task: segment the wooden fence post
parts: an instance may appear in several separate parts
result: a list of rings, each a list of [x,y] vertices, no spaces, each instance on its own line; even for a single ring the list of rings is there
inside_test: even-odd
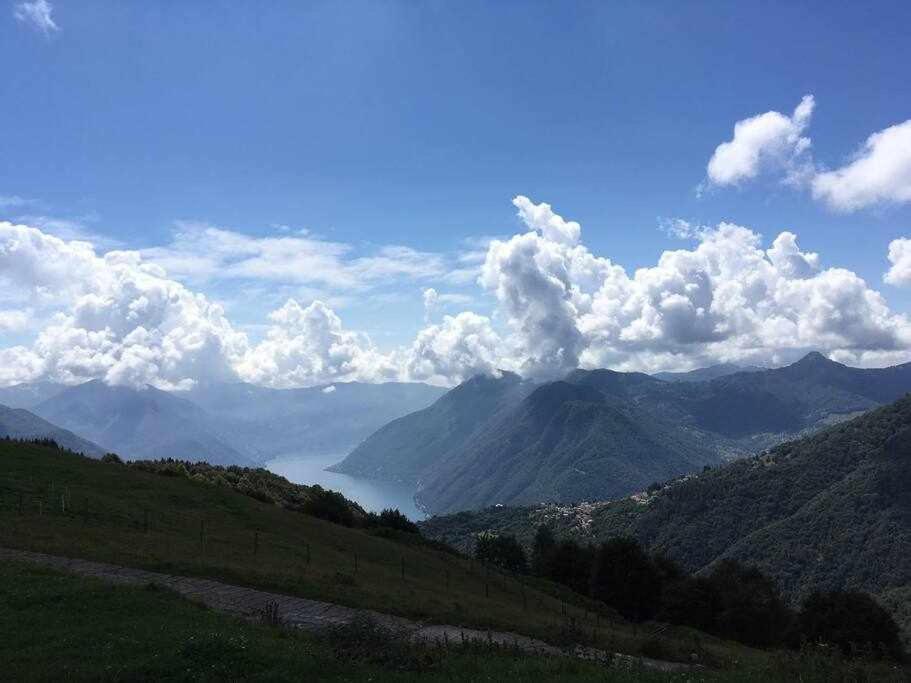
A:
[[[253,555],[256,556],[258,553],[258,544],[259,546],[258,537],[258,531],[255,531],[254,534]]]

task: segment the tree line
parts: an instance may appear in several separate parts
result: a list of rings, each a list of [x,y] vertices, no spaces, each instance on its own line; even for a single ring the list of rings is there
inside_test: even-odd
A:
[[[537,530],[529,554],[513,535],[479,534],[475,548],[475,558],[508,571],[549,579],[606,604],[628,620],[638,622],[654,620],[691,627],[756,647],[799,647],[804,643],[822,643],[839,648],[847,656],[861,655],[904,660],[899,629],[891,615],[866,593],[847,591],[819,592],[809,596],[796,610],[788,606],[774,581],[757,569],[729,559],[718,562],[707,575],[688,575],[674,562],[660,555],[647,553],[634,538],[614,537],[598,545],[582,545],[570,539],[556,539],[550,528],[542,524]]]

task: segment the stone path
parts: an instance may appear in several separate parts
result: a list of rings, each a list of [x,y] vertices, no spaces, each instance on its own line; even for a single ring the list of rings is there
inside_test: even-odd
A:
[[[250,620],[259,620],[267,609],[275,609],[282,624],[310,631],[349,624],[358,618],[366,617],[388,630],[414,641],[433,643],[448,642],[480,641],[544,655],[571,655],[592,659],[635,665],[666,672],[687,671],[693,669],[690,665],[608,653],[592,648],[578,648],[570,652],[529,637],[509,632],[483,631],[450,625],[429,625],[388,614],[227,584],[202,578],[178,576],[80,559],[74,559],[28,551],[0,548],[0,561],[23,561],[51,567],[65,572],[92,577],[111,583],[134,585],[157,584],[211,608]]]

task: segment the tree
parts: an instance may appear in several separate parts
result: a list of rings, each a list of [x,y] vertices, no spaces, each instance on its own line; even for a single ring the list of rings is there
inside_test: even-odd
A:
[[[591,578],[591,596],[616,609],[626,618],[636,621],[642,621],[653,617],[660,607],[661,593],[661,577],[654,562],[634,539],[617,537],[609,540],[601,545],[596,552],[593,572]]]
[[[548,576],[550,572],[550,566],[552,562],[555,549],[557,544],[552,531],[549,526],[542,524],[537,528],[531,551],[531,569],[534,574],[540,576]]]
[[[722,560],[709,577],[709,583],[715,596],[715,631],[718,635],[752,645],[765,647],[787,643],[794,621],[794,616],[784,603],[774,582],[754,567],[747,567],[733,560]]]
[[[528,569],[527,559],[524,550],[515,537],[511,535],[497,535],[487,533],[478,535],[475,548],[475,555],[478,560],[494,565],[511,572],[518,573],[526,573]]]
[[[837,645],[845,655],[863,654],[884,655],[900,661],[904,655],[899,633],[899,629],[891,615],[868,595],[860,592],[835,591],[826,593],[818,592],[811,595],[804,601],[798,618],[802,637],[811,642]]]
[[[571,540],[565,539],[558,543],[553,552],[550,563],[548,577],[557,582],[567,586],[578,593],[585,595],[589,590],[589,585],[594,556],[594,552],[591,546],[583,547]]]

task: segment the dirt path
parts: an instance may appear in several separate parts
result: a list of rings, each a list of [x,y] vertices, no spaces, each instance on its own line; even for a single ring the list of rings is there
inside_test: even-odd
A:
[[[227,584],[202,578],[179,576],[78,559],[74,559],[20,550],[0,548],[0,561],[23,561],[51,567],[65,572],[92,577],[111,583],[135,585],[157,584],[211,608],[247,619],[258,619],[267,608],[277,609],[277,615],[283,624],[311,631],[350,623],[357,618],[369,617],[383,627],[415,641],[459,643],[465,641],[482,641],[547,655],[571,655],[669,672],[691,671],[690,665],[617,654],[612,655],[600,650],[579,647],[570,652],[529,637],[508,632],[483,631],[450,625],[429,625],[388,614]]]

